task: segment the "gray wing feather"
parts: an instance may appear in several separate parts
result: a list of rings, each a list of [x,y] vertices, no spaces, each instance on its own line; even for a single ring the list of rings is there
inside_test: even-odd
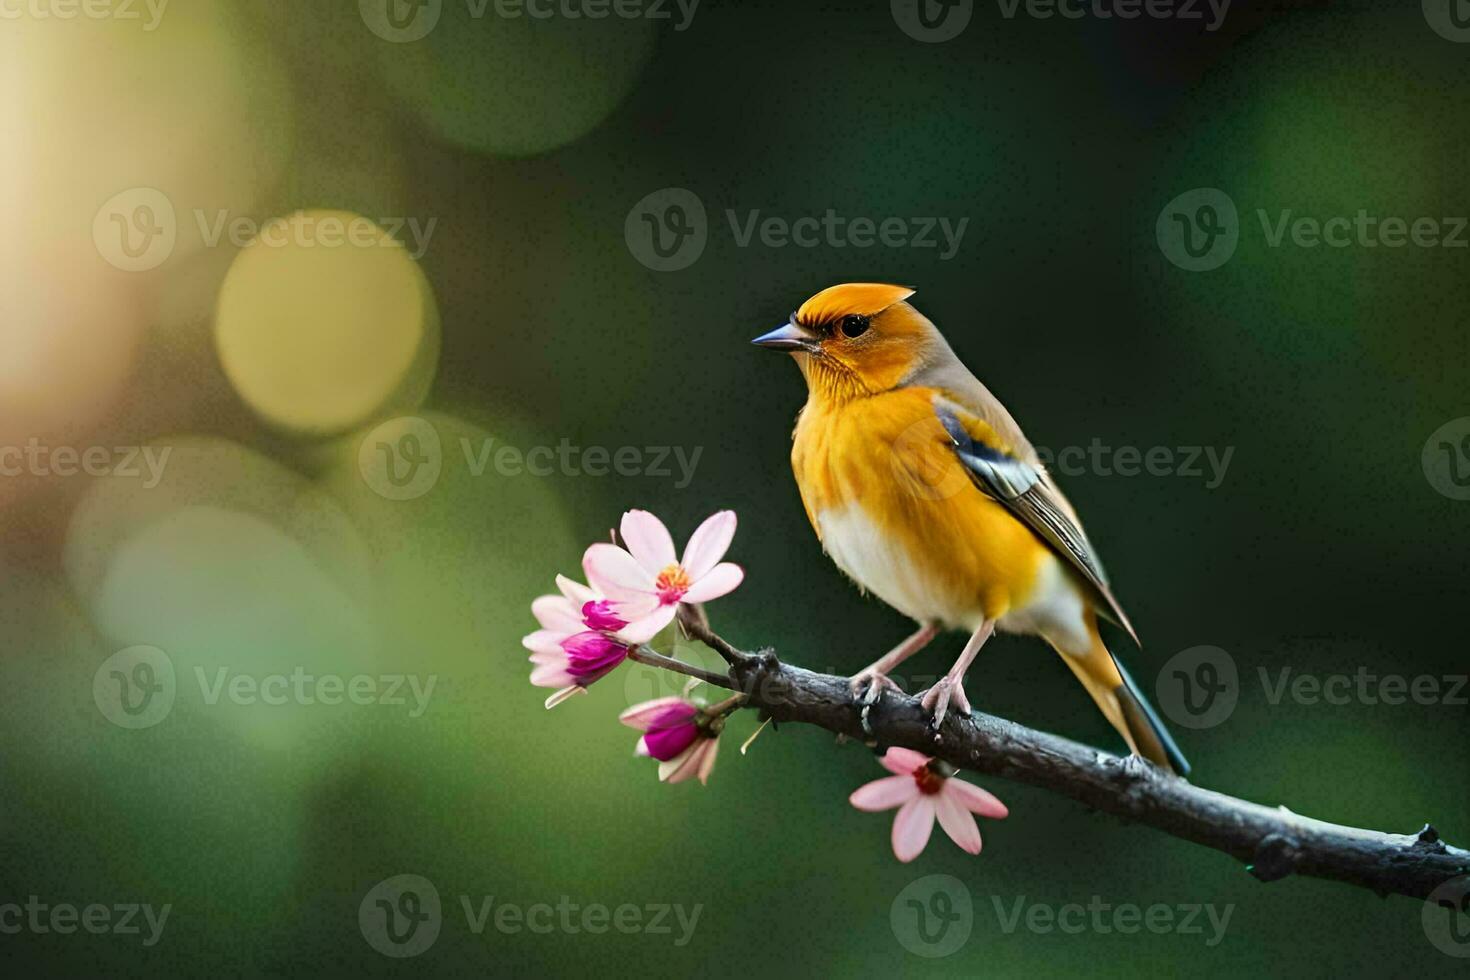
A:
[[[1091,588],[1107,613],[1138,643],[1138,638],[1125,613],[1111,591],[1104,571],[1070,506],[1040,465],[1024,461],[971,438],[957,414],[958,406],[936,396],[935,412],[951,439],[957,455],[979,489],[1005,506],[1073,566]]]

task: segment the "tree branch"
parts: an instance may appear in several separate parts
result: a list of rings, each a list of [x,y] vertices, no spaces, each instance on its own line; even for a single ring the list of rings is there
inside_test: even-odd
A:
[[[730,666],[729,677],[709,681],[746,694],[745,705],[776,721],[811,724],[880,749],[895,746],[913,749],[973,772],[998,776],[1050,790],[1092,807],[1232,855],[1261,881],[1274,881],[1294,874],[1340,881],[1386,894],[1425,898],[1441,883],[1470,872],[1470,851],[1446,845],[1428,824],[1418,834],[1391,834],[1339,825],[1298,815],[1283,807],[1271,808],[1195,786],[1136,757],[1120,758],[1081,744],[978,712],[968,719],[951,713],[936,734],[916,698],[885,692],[868,713],[869,734],[846,679],[781,664],[771,650],[745,654],[712,632],[699,610],[679,619],[687,633],[719,652]]]

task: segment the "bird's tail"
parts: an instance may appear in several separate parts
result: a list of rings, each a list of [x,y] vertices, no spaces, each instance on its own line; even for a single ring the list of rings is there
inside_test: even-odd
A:
[[[1183,776],[1189,774],[1190,766],[1160,718],[1126,670],[1107,649],[1095,625],[1090,623],[1092,641],[1090,649],[1081,657],[1057,650],[1094,700],[1109,722],[1124,738],[1133,753],[1143,756],[1162,768]]]

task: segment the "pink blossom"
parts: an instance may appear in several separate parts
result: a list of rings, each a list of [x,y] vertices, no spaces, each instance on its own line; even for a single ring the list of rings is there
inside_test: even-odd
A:
[[[619,715],[620,722],[645,733],[638,741],[635,752],[641,756],[648,756],[663,762],[674,759],[690,746],[699,735],[698,718],[700,708],[692,702],[680,697],[664,697],[636,705]]]
[[[680,603],[693,604],[704,603],[732,592],[744,578],[740,566],[722,560],[735,534],[737,520],[734,511],[720,511],[705,520],[688,540],[682,559],[676,558],[673,540],[665,525],[648,511],[630,510],[622,518],[620,530],[627,549],[608,543],[593,544],[584,555],[583,566],[589,582],[612,602],[616,611],[630,622],[618,635],[630,643],[644,643],[673,621]]]
[[[557,576],[557,584],[561,594],[538,597],[532,604],[532,611],[542,628],[524,637],[522,643],[531,653],[530,660],[535,666],[530,677],[533,685],[559,689],[547,699],[546,707],[550,708],[579,692],[614,669],[626,658],[629,641],[620,639],[615,632],[628,624],[598,592],[562,576]]]
[[[659,759],[659,780],[674,784],[696,776],[705,785],[714,765],[718,750],[718,723],[706,728],[699,706],[682,697],[665,697],[636,705],[621,714],[620,721],[646,734],[638,741],[637,754]]]
[[[946,774],[954,771],[917,751],[895,747],[889,749],[879,762],[894,775],[868,783],[851,794],[850,803],[861,811],[876,812],[898,808],[892,831],[892,846],[899,861],[909,862],[921,853],[929,840],[936,817],[948,836],[967,853],[978,854],[982,844],[980,832],[973,814],[994,818],[1007,817],[1007,808],[991,793],[973,784]]]

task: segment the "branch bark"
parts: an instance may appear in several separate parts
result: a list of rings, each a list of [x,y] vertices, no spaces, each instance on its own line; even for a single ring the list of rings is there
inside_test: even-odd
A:
[[[714,633],[700,612],[680,617],[685,632],[719,652],[729,666],[728,676],[711,682],[746,695],[745,705],[776,721],[811,724],[879,749],[895,746],[916,750],[961,768],[1050,790],[1087,805],[1233,856],[1261,881],[1275,881],[1293,874],[1345,882],[1385,895],[1396,894],[1423,899],[1449,879],[1470,873],[1470,851],[1445,844],[1429,824],[1416,834],[1393,834],[1339,825],[1295,814],[1284,806],[1272,808],[1192,785],[1136,757],[1117,757],[1073,741],[978,712],[967,719],[951,713],[936,733],[916,698],[885,692],[864,717],[844,678],[816,673],[781,663],[771,650],[744,653]],[[710,681],[709,672],[680,671]],[[673,661],[656,665],[675,669]]]

